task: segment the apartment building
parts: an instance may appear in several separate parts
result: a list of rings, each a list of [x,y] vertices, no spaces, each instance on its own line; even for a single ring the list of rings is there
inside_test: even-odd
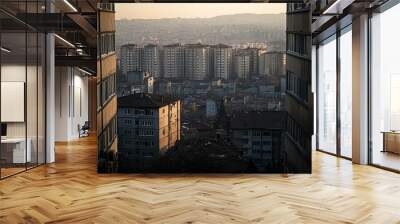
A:
[[[209,46],[198,43],[199,44],[188,44],[184,45],[184,75],[186,79],[193,80],[204,80],[209,77],[210,64],[209,55]]]
[[[138,45],[134,44],[125,44],[127,45],[122,45],[120,51],[120,65],[122,73],[127,74],[128,72],[135,71],[144,71],[144,66],[145,68],[144,62],[145,58],[144,57],[144,48]],[[149,65],[156,63],[154,61],[152,64],[151,57],[152,59],[152,54],[157,54],[150,48],[152,47],[148,47],[146,53],[147,66],[149,69],[153,67]]]
[[[243,52],[233,56],[233,73],[236,78],[243,79],[250,79],[251,63],[251,56],[246,53],[243,53]]]
[[[241,52],[250,56],[250,76],[255,76],[259,74],[258,67],[258,58],[260,54],[260,49],[258,48],[250,47],[246,47],[248,48],[240,49],[238,50],[239,54]]]
[[[170,44],[172,45],[167,45],[163,46],[163,77],[166,78],[183,78],[185,69],[184,62],[185,57],[184,56],[184,47],[180,44]]]
[[[153,44],[148,44],[144,46],[143,55],[143,70],[149,73],[155,78],[159,78],[161,77],[161,73],[160,69],[161,65],[160,61],[161,57],[159,48],[157,45]]]
[[[277,52],[271,51],[273,52],[265,52],[259,55],[258,60],[258,72],[260,75],[275,76],[285,76],[286,74],[286,53],[284,52]]]
[[[287,113],[282,111],[250,111],[252,112],[239,113],[235,113],[231,119],[230,126],[230,135],[234,145],[245,150],[244,156],[260,171],[267,170],[275,170],[275,172],[279,172],[283,169],[280,166],[280,162],[282,158],[281,150],[285,147],[286,135],[286,129]]]
[[[221,44],[217,44],[219,45],[215,45],[211,46],[212,64],[212,70],[213,78],[227,80],[231,78],[232,68],[232,47],[227,45]]]
[[[180,100],[174,99],[169,97],[142,93],[138,93],[118,98],[118,108],[119,151],[120,171],[124,171],[133,172],[129,169],[139,170],[151,167],[153,161],[157,161],[159,157],[175,145],[181,139],[181,104]]]

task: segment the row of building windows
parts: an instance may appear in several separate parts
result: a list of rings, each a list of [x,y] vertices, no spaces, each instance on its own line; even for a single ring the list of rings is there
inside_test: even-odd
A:
[[[294,74],[293,73],[288,71],[287,74],[287,80],[286,78],[287,86],[287,91],[288,91],[296,96],[303,101],[307,103],[308,101],[308,95],[309,89],[308,82],[298,77]]]
[[[97,94],[97,106],[98,110],[100,108],[108,102],[116,93],[116,75],[115,73],[102,80],[102,82],[98,83],[97,86],[97,92],[100,93],[100,89],[102,94]]]
[[[154,115],[154,112],[152,110],[148,109],[136,109],[128,108],[126,109],[125,110],[125,114],[143,115]]]
[[[117,135],[117,120],[115,115],[104,129],[102,133],[101,133],[98,138],[99,149],[101,152],[105,152],[109,150],[115,139]]]
[[[115,11],[115,7],[114,3],[98,3],[98,9],[105,11],[110,11],[114,12]]]
[[[133,123],[137,126],[151,126],[153,125],[153,121],[151,120],[141,120],[135,119],[137,120],[133,119],[124,119],[124,123],[130,125],[134,124]]]
[[[124,130],[124,134],[127,136],[154,136],[154,132],[153,129],[148,129],[148,128],[146,129],[142,128],[140,129],[128,129]]]
[[[115,34],[114,32],[110,32],[108,33],[104,33],[100,34],[99,39],[99,45],[100,49],[98,49],[98,57],[106,55],[110,53],[115,52]]]
[[[306,35],[294,33],[288,33],[287,36],[287,49],[288,51],[295,52],[302,55],[309,55],[310,45],[309,37],[306,36]]]
[[[302,126],[297,123],[292,117],[288,116],[287,128],[288,130],[289,135],[304,149],[307,149],[309,140],[309,136],[302,127]]]
[[[261,136],[266,137],[270,137],[271,135],[271,133],[267,131],[252,131],[252,136],[261,137]],[[250,131],[246,130],[245,130],[241,132],[241,135],[248,136],[250,133]]]
[[[126,144],[124,145],[133,146],[133,145],[140,146],[155,146],[155,145],[154,141],[140,141],[129,139],[123,139],[119,140],[124,142],[120,142]],[[140,151],[144,149],[139,148],[135,148],[135,151]]]

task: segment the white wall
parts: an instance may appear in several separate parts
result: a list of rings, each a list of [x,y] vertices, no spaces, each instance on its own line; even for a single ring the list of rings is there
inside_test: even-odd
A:
[[[83,76],[81,72],[75,68],[69,67],[56,67],[55,98],[55,141],[70,141],[79,138],[78,125],[83,125],[88,119],[88,78]]]

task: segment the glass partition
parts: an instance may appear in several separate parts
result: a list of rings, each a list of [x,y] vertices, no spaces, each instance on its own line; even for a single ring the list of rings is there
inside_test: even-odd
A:
[[[324,42],[319,45],[318,50],[318,82],[317,86],[318,90],[317,102],[318,112],[318,149],[327,152],[336,154],[337,144],[337,133],[336,100],[337,91],[336,84],[337,80],[336,57],[336,34]]]
[[[4,177],[26,170],[26,162],[31,162],[31,152],[29,147],[30,143],[27,144],[27,132],[25,102],[26,104],[26,86],[27,68],[26,64],[27,60],[27,37],[25,32],[15,33],[1,33],[1,80],[1,127],[2,131],[1,136],[1,175]]]
[[[398,54],[400,51],[400,32],[394,28],[398,26],[398,21],[400,21],[400,5],[397,5],[383,12],[375,15],[371,19],[371,42],[371,68],[372,66],[370,84],[371,89],[370,108],[370,119],[371,123],[370,127],[371,149],[371,158],[373,164],[396,170],[400,170],[400,102],[399,98],[400,94],[400,64],[398,58]]]
[[[37,165],[45,163],[45,66],[46,54],[45,45],[46,43],[45,34],[41,33],[23,22],[16,19],[11,15],[0,12],[0,45],[1,49],[0,64],[0,88],[1,92],[0,107],[1,134],[0,155],[0,178],[4,178],[37,166]],[[43,1],[39,1],[31,2],[21,1],[17,4],[5,3],[1,2],[0,7],[7,6],[9,10],[15,9],[21,15],[26,12],[31,13],[40,13],[43,9]],[[1,21],[6,19],[8,23]]]
[[[340,47],[339,51],[340,53],[340,117],[340,155],[348,158],[352,158],[352,37],[351,26],[350,26],[343,30],[339,39]]]

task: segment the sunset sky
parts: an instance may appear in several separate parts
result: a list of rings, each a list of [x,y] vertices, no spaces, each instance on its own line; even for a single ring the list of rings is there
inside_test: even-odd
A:
[[[234,14],[248,13],[261,14],[282,13],[286,12],[286,4],[274,3],[129,3],[120,3],[116,5],[116,19],[150,19],[171,18],[175,18],[179,17],[184,18],[208,18],[221,15]]]

